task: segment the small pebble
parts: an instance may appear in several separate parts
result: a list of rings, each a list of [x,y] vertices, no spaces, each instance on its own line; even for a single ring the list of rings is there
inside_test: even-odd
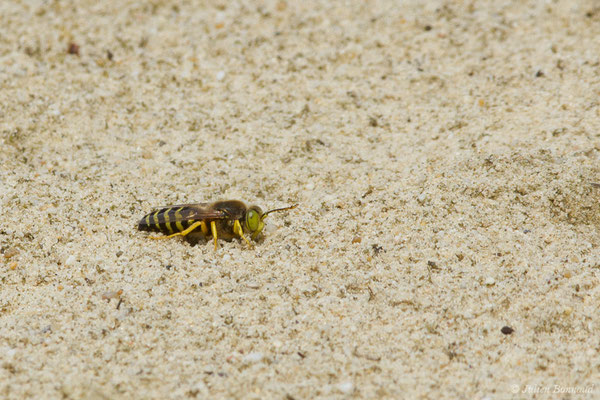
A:
[[[486,277],[485,284],[487,286],[491,286],[495,285],[495,279],[492,277],[488,277],[487,279]]]
[[[343,382],[337,385],[338,390],[346,394],[353,392],[354,388],[354,387],[353,383],[348,381],[349,382]]]
[[[73,42],[70,42],[68,46],[67,53],[73,55],[79,55],[80,53],[80,46]]]
[[[102,299],[104,300],[108,300],[117,298],[121,298],[120,297],[123,292],[122,288],[121,290],[115,291],[108,291],[103,293],[102,295]]]
[[[514,329],[508,326],[505,326],[501,328],[501,332],[506,335],[509,335],[513,333],[514,331]]]
[[[76,261],[76,257],[73,255],[71,255],[66,259],[65,264],[67,266],[71,266],[75,265]]]
[[[284,1],[279,1],[276,6],[276,10],[279,11],[284,11],[287,7],[287,3]]]
[[[249,363],[254,363],[259,362],[263,360],[264,356],[261,352],[254,352],[247,354],[243,359],[244,362]]]
[[[223,80],[225,76],[225,72],[223,71],[219,71],[216,75],[216,79],[219,81],[222,81]]]
[[[13,248],[4,252],[4,254],[3,254],[6,259],[8,259],[18,254],[19,252],[17,249]]]

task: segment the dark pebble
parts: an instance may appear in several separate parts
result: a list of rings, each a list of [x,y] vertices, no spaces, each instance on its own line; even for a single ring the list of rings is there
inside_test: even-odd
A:
[[[501,328],[501,332],[506,335],[509,335],[513,333],[514,331],[514,329],[508,326],[505,326]]]

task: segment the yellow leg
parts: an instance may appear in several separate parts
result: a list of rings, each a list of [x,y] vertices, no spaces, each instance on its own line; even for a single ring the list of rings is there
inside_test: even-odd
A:
[[[205,227],[205,223],[202,221],[197,221],[186,229],[184,231],[175,233],[167,236],[156,237],[152,236],[149,238],[154,239],[165,239],[170,238],[176,236],[185,236],[191,232],[199,226],[203,225],[203,223]]]
[[[215,221],[211,221],[211,230],[214,240],[214,244],[215,252],[217,249],[217,234],[216,223]]]
[[[243,233],[243,230],[239,221],[240,220],[235,220],[234,223],[233,229],[234,233],[238,235],[243,239],[244,239],[248,246],[252,248],[253,247],[251,243],[247,240]]]
[[[204,235],[205,233],[205,236],[208,232],[208,229],[206,223],[203,221],[201,221],[201,229]]]

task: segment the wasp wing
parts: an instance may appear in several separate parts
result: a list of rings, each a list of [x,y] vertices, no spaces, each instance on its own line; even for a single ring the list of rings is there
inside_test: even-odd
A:
[[[154,212],[162,210],[172,208],[170,209],[175,209],[193,207],[199,207],[206,208],[210,207],[213,203],[188,203],[186,204],[182,204],[172,205],[153,207],[151,212]]]
[[[191,203],[189,204],[184,204],[161,207],[156,210],[162,213],[168,213],[172,216],[174,221],[187,221],[210,220],[225,219],[228,217],[226,213],[220,210],[215,209],[212,207],[212,203]]]
[[[206,221],[226,219],[228,216],[226,212],[214,208],[214,203],[193,203],[191,204],[186,204],[158,207],[141,219],[138,224],[138,229],[148,231],[160,231],[169,233],[182,231],[196,221]]]

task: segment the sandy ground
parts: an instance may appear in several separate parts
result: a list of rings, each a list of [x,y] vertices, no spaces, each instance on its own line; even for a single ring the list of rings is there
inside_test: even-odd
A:
[[[4,399],[263,398],[595,398],[600,397],[599,227],[600,171],[600,9],[595,1],[350,1],[346,2],[110,1],[4,1],[0,3],[0,147],[0,397]],[[192,245],[182,240],[153,241],[134,228],[139,218],[157,205],[238,198],[270,209],[299,202],[298,209],[269,217],[265,237],[252,250],[239,241]]]

